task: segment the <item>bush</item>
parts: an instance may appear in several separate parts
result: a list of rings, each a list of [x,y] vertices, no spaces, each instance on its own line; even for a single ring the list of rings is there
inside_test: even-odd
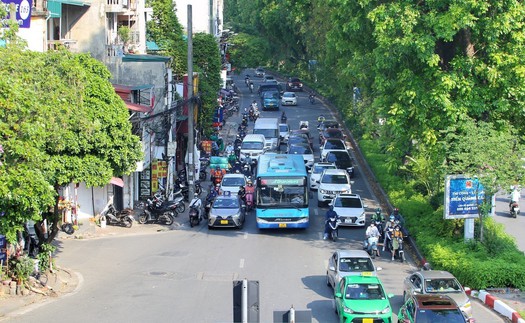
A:
[[[26,256],[21,256],[17,258],[10,262],[11,270],[13,272],[15,280],[22,282],[22,283],[28,280],[29,276],[33,273],[34,269],[34,261],[30,258]]]

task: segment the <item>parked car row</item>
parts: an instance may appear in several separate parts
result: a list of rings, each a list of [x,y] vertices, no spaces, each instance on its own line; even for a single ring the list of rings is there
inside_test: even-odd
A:
[[[336,250],[329,259],[326,274],[326,283],[334,291],[334,308],[341,322],[393,322],[393,312],[389,299],[395,295],[387,293],[377,273],[383,269],[375,266],[368,253],[362,250]],[[473,322],[471,304],[469,298],[464,289],[453,275],[444,271],[430,271],[417,271],[405,278],[403,295],[404,303],[398,313],[398,322],[407,323],[426,323],[443,322],[448,323],[465,322]]]

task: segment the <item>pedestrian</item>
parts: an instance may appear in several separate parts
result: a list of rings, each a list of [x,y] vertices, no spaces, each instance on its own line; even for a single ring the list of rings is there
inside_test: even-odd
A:
[[[258,161],[257,158],[253,158],[255,159],[252,159],[252,165],[251,163],[252,167],[251,170],[252,176],[254,176],[257,170]]]

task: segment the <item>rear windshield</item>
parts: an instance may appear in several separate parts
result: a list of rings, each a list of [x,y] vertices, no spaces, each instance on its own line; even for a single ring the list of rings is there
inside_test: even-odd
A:
[[[326,169],[333,169],[337,168],[333,165],[324,165],[320,166],[318,165],[314,167],[313,172],[314,173],[316,174],[321,173]]]
[[[349,161],[351,160],[349,155],[348,154],[343,152],[344,153],[338,154],[334,152],[332,152],[327,155],[326,159],[328,162],[343,161]]]
[[[224,177],[222,181],[222,186],[229,186],[227,187],[236,186],[245,186],[245,182],[244,178],[236,177]]]
[[[449,309],[445,310],[429,309],[420,309],[417,313],[415,322],[417,323],[422,322],[420,323],[427,322],[442,322],[446,323],[465,322],[465,319],[459,309]]]
[[[328,140],[324,146],[324,149],[346,149],[345,145],[342,141],[338,140],[330,140],[329,142]]]
[[[279,137],[279,132],[278,134],[277,129],[254,129],[253,133],[256,134],[263,134],[266,139],[275,138]]]
[[[264,143],[260,142],[243,142],[241,145],[241,149],[244,150],[262,150],[264,147]]]
[[[309,147],[292,145],[289,150],[289,153],[292,154],[313,154],[313,153]]]
[[[350,198],[340,197],[338,198],[337,198],[334,204],[335,207],[341,207],[358,208],[362,208],[362,204],[360,199],[356,198]]]

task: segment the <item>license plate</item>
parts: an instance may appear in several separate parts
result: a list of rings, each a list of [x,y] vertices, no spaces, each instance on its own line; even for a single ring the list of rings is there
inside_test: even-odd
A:
[[[364,323],[373,323],[374,319],[372,318],[365,318],[361,321]]]
[[[220,224],[228,224],[228,220],[220,220]]]
[[[362,272],[362,276],[372,276],[372,272]]]
[[[287,224],[285,223],[279,223],[279,228],[286,228],[287,226]]]
[[[345,223],[353,223],[353,220],[351,219],[345,219]]]

